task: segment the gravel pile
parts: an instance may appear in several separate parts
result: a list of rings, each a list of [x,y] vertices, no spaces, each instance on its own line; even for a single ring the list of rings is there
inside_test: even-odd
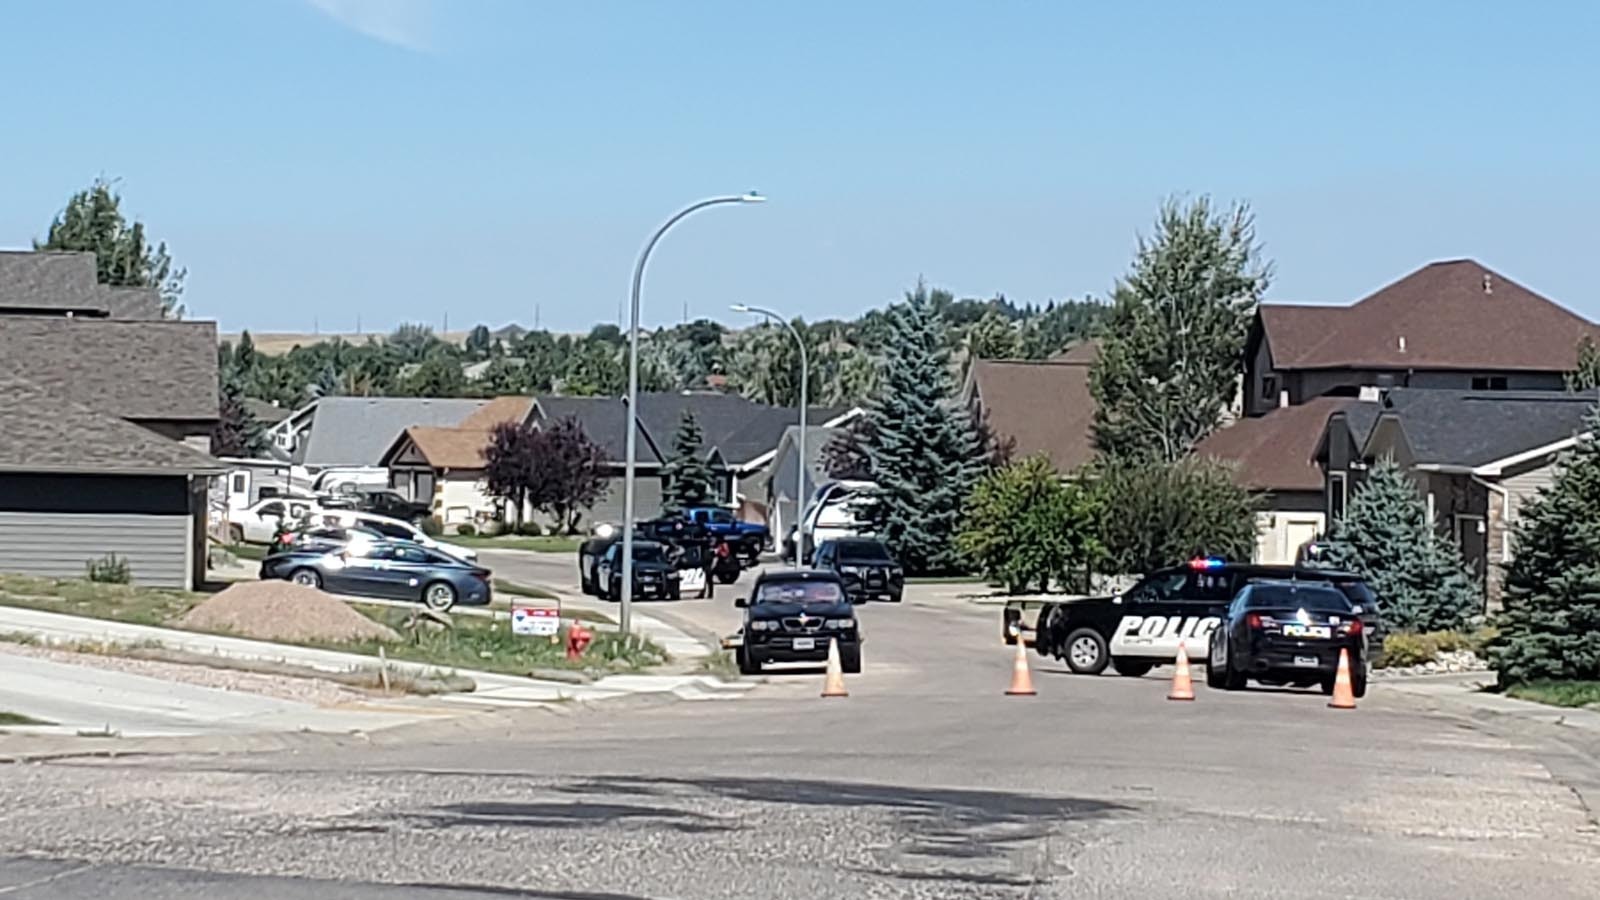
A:
[[[184,628],[233,634],[262,640],[342,642],[367,639],[398,640],[400,636],[391,629],[367,618],[338,599],[316,589],[276,579],[235,584],[193,608],[180,619],[179,624]]]

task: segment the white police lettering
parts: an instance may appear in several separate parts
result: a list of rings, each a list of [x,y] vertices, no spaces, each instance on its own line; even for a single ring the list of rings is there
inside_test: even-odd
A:
[[[1180,643],[1184,643],[1188,655],[1197,659],[1204,656],[1210,635],[1221,620],[1216,616],[1144,616],[1130,615],[1122,617],[1110,637],[1109,646],[1112,655],[1121,655],[1166,658],[1175,654]]]

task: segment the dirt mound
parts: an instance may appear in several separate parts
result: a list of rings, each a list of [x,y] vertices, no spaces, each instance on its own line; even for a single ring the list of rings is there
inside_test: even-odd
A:
[[[277,580],[237,583],[194,607],[178,621],[182,627],[199,630],[224,632],[254,639],[290,641],[347,641],[367,639],[398,640],[400,636],[391,629],[367,618],[338,599],[316,589]]]

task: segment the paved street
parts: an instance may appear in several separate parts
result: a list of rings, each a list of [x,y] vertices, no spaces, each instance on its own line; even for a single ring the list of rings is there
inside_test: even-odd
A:
[[[774,675],[752,695],[732,703],[603,707],[568,717],[529,716],[517,727],[444,742],[329,753],[62,761],[0,770],[0,896],[21,898],[252,897],[415,897],[417,885],[448,887],[439,897],[670,898],[755,897],[1277,897],[1502,898],[1513,890],[1547,899],[1591,897],[1600,871],[1600,835],[1570,783],[1592,783],[1595,763],[1548,739],[1541,725],[1504,730],[1428,711],[1422,700],[1378,686],[1355,713],[1329,711],[1319,693],[1200,691],[1195,704],[1166,702],[1162,676],[1081,678],[1036,665],[1037,699],[1002,698],[1010,657],[998,643],[993,609],[912,598],[902,605],[866,607],[867,672],[849,681],[849,699],[820,700],[817,674]],[[731,591],[714,605],[683,603],[678,614],[732,627]]]

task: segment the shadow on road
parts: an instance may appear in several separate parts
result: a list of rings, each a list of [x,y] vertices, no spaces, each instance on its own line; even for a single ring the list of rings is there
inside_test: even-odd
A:
[[[643,828],[668,829],[684,833],[699,833],[731,830],[737,826],[720,823],[713,818],[686,810],[664,807],[609,803],[527,803],[480,802],[439,806],[428,812],[409,816],[437,828],[486,827],[562,828],[595,827],[633,821]]]

